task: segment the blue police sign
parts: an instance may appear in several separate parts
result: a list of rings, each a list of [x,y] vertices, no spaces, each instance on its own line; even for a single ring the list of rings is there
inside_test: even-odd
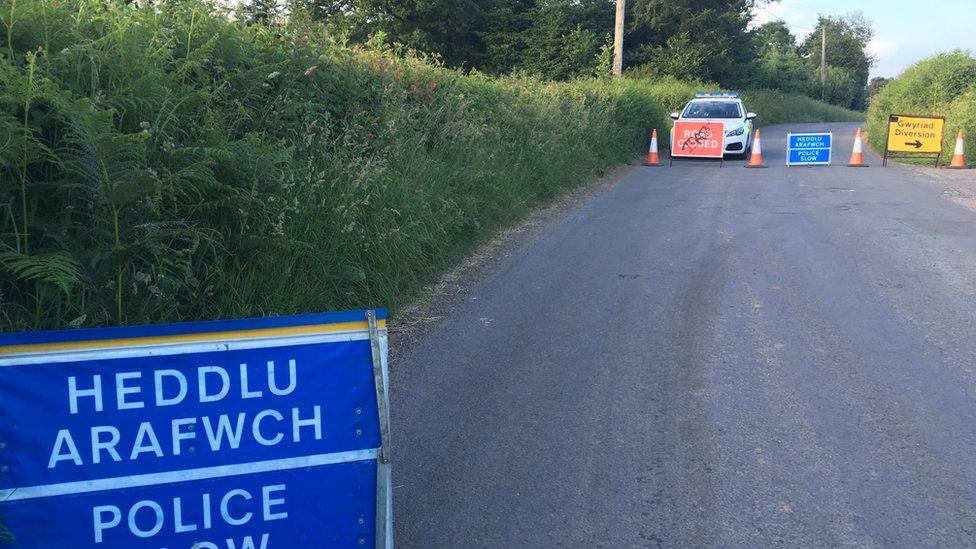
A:
[[[284,547],[390,547],[392,543],[385,312],[362,311],[274,318],[0,335],[0,522],[13,534],[15,547],[261,549]]]
[[[831,164],[832,132],[820,132],[816,133],[788,133],[787,165],[827,165]]]

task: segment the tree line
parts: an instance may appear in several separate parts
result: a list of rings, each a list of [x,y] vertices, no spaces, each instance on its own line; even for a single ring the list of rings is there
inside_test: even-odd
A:
[[[525,73],[556,81],[609,72],[615,4],[613,0],[286,0],[246,0],[241,6],[242,15],[251,21],[272,25],[286,15],[308,17],[324,22],[334,34],[355,43],[377,38],[439,56],[446,66],[492,74]],[[715,83],[730,88],[764,88],[808,95],[846,108],[865,109],[869,70],[873,60],[866,49],[873,33],[870,22],[858,12],[844,17],[820,17],[815,30],[799,43],[784,22],[770,22],[752,29],[754,7],[764,8],[771,0],[630,0],[627,4],[624,65],[633,74],[652,78],[666,75]],[[825,29],[828,44],[825,77],[819,78],[821,31]]]

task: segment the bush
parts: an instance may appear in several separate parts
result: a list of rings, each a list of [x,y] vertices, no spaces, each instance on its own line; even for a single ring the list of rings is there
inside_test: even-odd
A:
[[[742,93],[742,98],[747,108],[755,112],[759,115],[757,122],[760,126],[776,124],[828,121],[857,121],[864,120],[864,114],[812,99],[804,95],[794,94],[788,94],[776,91],[762,90],[749,90]]]
[[[590,79],[555,84],[528,77],[491,78],[448,70],[422,55],[396,50],[378,41],[351,47],[333,42],[318,24],[298,20],[273,28],[240,24],[202,0],[161,1],[149,6],[91,0],[0,1],[0,154],[0,331],[242,317],[401,304],[468,249],[531,208],[645,151],[650,127],[668,128],[666,113],[682,105],[698,86],[673,80]]]
[[[765,89],[776,90],[794,94],[812,94],[819,91],[820,82],[816,83],[816,90],[814,90],[814,81],[807,61],[800,57],[795,48],[786,46],[775,48],[768,48],[758,60],[757,75],[757,86]]]
[[[527,78],[493,79],[446,70],[417,55],[395,52],[377,43],[353,48],[333,43],[312,23],[271,29],[238,24],[203,3],[184,1],[145,7],[92,0],[50,0],[0,5],[8,46],[0,62],[0,155],[0,325],[4,330],[235,317],[397,304],[493,229],[524,214],[532,205],[634,156],[644,145],[652,121],[665,115],[638,83],[591,79],[568,85]]]
[[[943,144],[944,156],[951,155],[955,144],[956,130],[961,129],[976,136],[976,60],[967,52],[958,50],[950,53],[942,53],[917,63],[889,82],[872,98],[868,111],[868,138],[871,145],[880,151],[884,150],[889,114],[900,114],[936,115],[946,117],[946,130]],[[967,158],[973,159],[976,154],[976,143],[968,139],[966,150]]]
[[[842,108],[812,99],[805,95],[768,90],[747,90],[739,93],[746,108],[758,114],[757,122],[759,126],[790,123],[837,121],[857,121],[864,120],[863,113]],[[645,77],[649,68],[643,67],[627,73],[629,78],[643,81],[648,92],[666,113],[680,111],[695,92],[721,90],[717,84],[681,81],[669,77],[655,78]],[[670,128],[672,122],[668,118],[664,123],[664,128]]]

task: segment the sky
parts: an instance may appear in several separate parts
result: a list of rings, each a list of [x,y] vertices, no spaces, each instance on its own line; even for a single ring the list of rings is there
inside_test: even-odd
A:
[[[860,10],[873,24],[875,36],[867,49],[878,60],[871,71],[871,76],[893,77],[917,61],[933,54],[958,48],[976,51],[976,0],[777,0],[767,6],[755,8],[755,25],[778,19],[783,20],[791,26],[791,31],[801,39],[807,36],[816,23],[818,14],[829,15],[843,15]]]

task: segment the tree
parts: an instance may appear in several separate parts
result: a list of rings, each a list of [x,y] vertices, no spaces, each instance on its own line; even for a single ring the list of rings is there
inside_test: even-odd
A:
[[[700,66],[692,67],[695,78],[716,81],[727,86],[741,86],[753,78],[755,51],[755,42],[748,39],[747,28],[756,0],[632,0],[629,11],[626,44],[625,65],[631,66],[644,64],[674,66],[674,57],[689,58],[700,58]]]
[[[249,23],[258,23],[266,25],[273,23],[276,18],[281,14],[281,6],[278,0],[248,0],[240,5],[239,9],[245,20]]]
[[[420,51],[440,54],[448,66],[475,68],[484,65],[486,49],[480,33],[485,28],[486,16],[482,3],[475,0],[294,0],[307,8],[311,15],[343,29],[353,41],[364,42],[369,36],[382,32],[392,41]]]
[[[761,87],[828,98],[848,108],[865,107],[867,77],[873,60],[865,51],[872,34],[870,23],[859,12],[845,17],[820,17],[817,30],[799,46],[785,23],[776,21],[748,30],[755,7],[775,0],[628,0],[624,66],[638,73],[714,82],[728,88]],[[613,24],[615,0],[287,0],[292,13],[302,13],[327,22],[327,27],[352,42],[364,42],[380,32],[388,42],[439,55],[447,66],[496,74],[523,72],[551,79],[564,79],[600,73],[605,51],[605,38]],[[826,28],[828,39],[828,84],[823,85],[813,77],[820,57],[819,28]],[[249,0],[255,20],[269,20],[267,13],[276,0]]]
[[[865,101],[865,87],[853,73],[848,68],[827,65],[825,79],[823,85],[818,80],[811,90],[810,96],[815,90],[819,90],[824,101],[829,103],[847,108],[857,109],[859,103]]]
[[[801,58],[795,47],[779,46],[763,50],[758,60],[757,74],[754,83],[757,87],[782,91],[792,93],[809,93],[813,84],[813,74],[807,61]]]
[[[329,31],[338,36],[346,36],[358,41],[364,41],[369,37],[365,33],[353,34],[366,28],[361,20],[366,12],[361,9],[357,0],[291,0],[295,3],[300,5],[311,18],[328,23]]]
[[[813,79],[807,61],[800,56],[795,38],[785,23],[777,21],[764,24],[751,32],[751,38],[754,42],[757,55],[755,78],[751,84],[757,87],[793,93],[807,93]]]
[[[312,16],[326,21],[352,41],[363,41],[380,30],[393,42],[440,55],[448,66],[477,69],[496,74],[519,70],[535,73],[548,78],[565,78],[594,72],[605,35],[612,29],[615,0],[291,0],[303,5]],[[625,65],[634,66],[650,62],[655,72],[681,75],[733,85],[743,85],[755,77],[755,41],[750,40],[747,28],[753,7],[764,0],[628,0]]]
[[[691,39],[687,34],[671,36],[663,46],[649,46],[645,45],[641,48],[650,60],[639,67],[634,68],[631,72],[646,78],[659,78],[669,76],[683,80],[705,80],[709,71],[706,64],[706,55]]]
[[[758,48],[761,52],[772,51],[781,51],[787,48],[796,50],[797,46],[795,38],[785,23],[780,21],[772,21],[764,24],[753,31],[753,36]]]
[[[541,3],[532,13],[532,24],[523,32],[525,49],[521,59],[520,69],[552,79],[564,79],[596,73],[601,47],[604,43],[607,29],[612,28],[613,18],[613,4],[605,0],[586,1],[570,0],[557,0]]]
[[[821,57],[821,29],[826,29],[827,54],[826,65],[846,70],[852,79],[851,85],[856,88],[849,95],[851,99],[850,104],[840,105],[850,108],[862,110],[866,107],[866,87],[871,67],[874,63],[874,59],[867,51],[867,46],[873,36],[872,24],[858,11],[843,17],[820,16],[814,32],[809,35],[800,48],[801,54],[808,59],[812,67],[819,67]],[[838,77],[835,85],[846,79]]]
[[[508,73],[519,66],[522,62],[526,46],[527,34],[533,26],[537,2],[533,0],[513,0],[503,1],[497,0],[487,3],[485,10],[484,28],[479,31],[479,36],[485,48],[485,62],[478,69],[495,74]]]
[[[867,94],[869,100],[882,90],[887,84],[893,80],[893,78],[875,77],[870,79],[867,89]]]

